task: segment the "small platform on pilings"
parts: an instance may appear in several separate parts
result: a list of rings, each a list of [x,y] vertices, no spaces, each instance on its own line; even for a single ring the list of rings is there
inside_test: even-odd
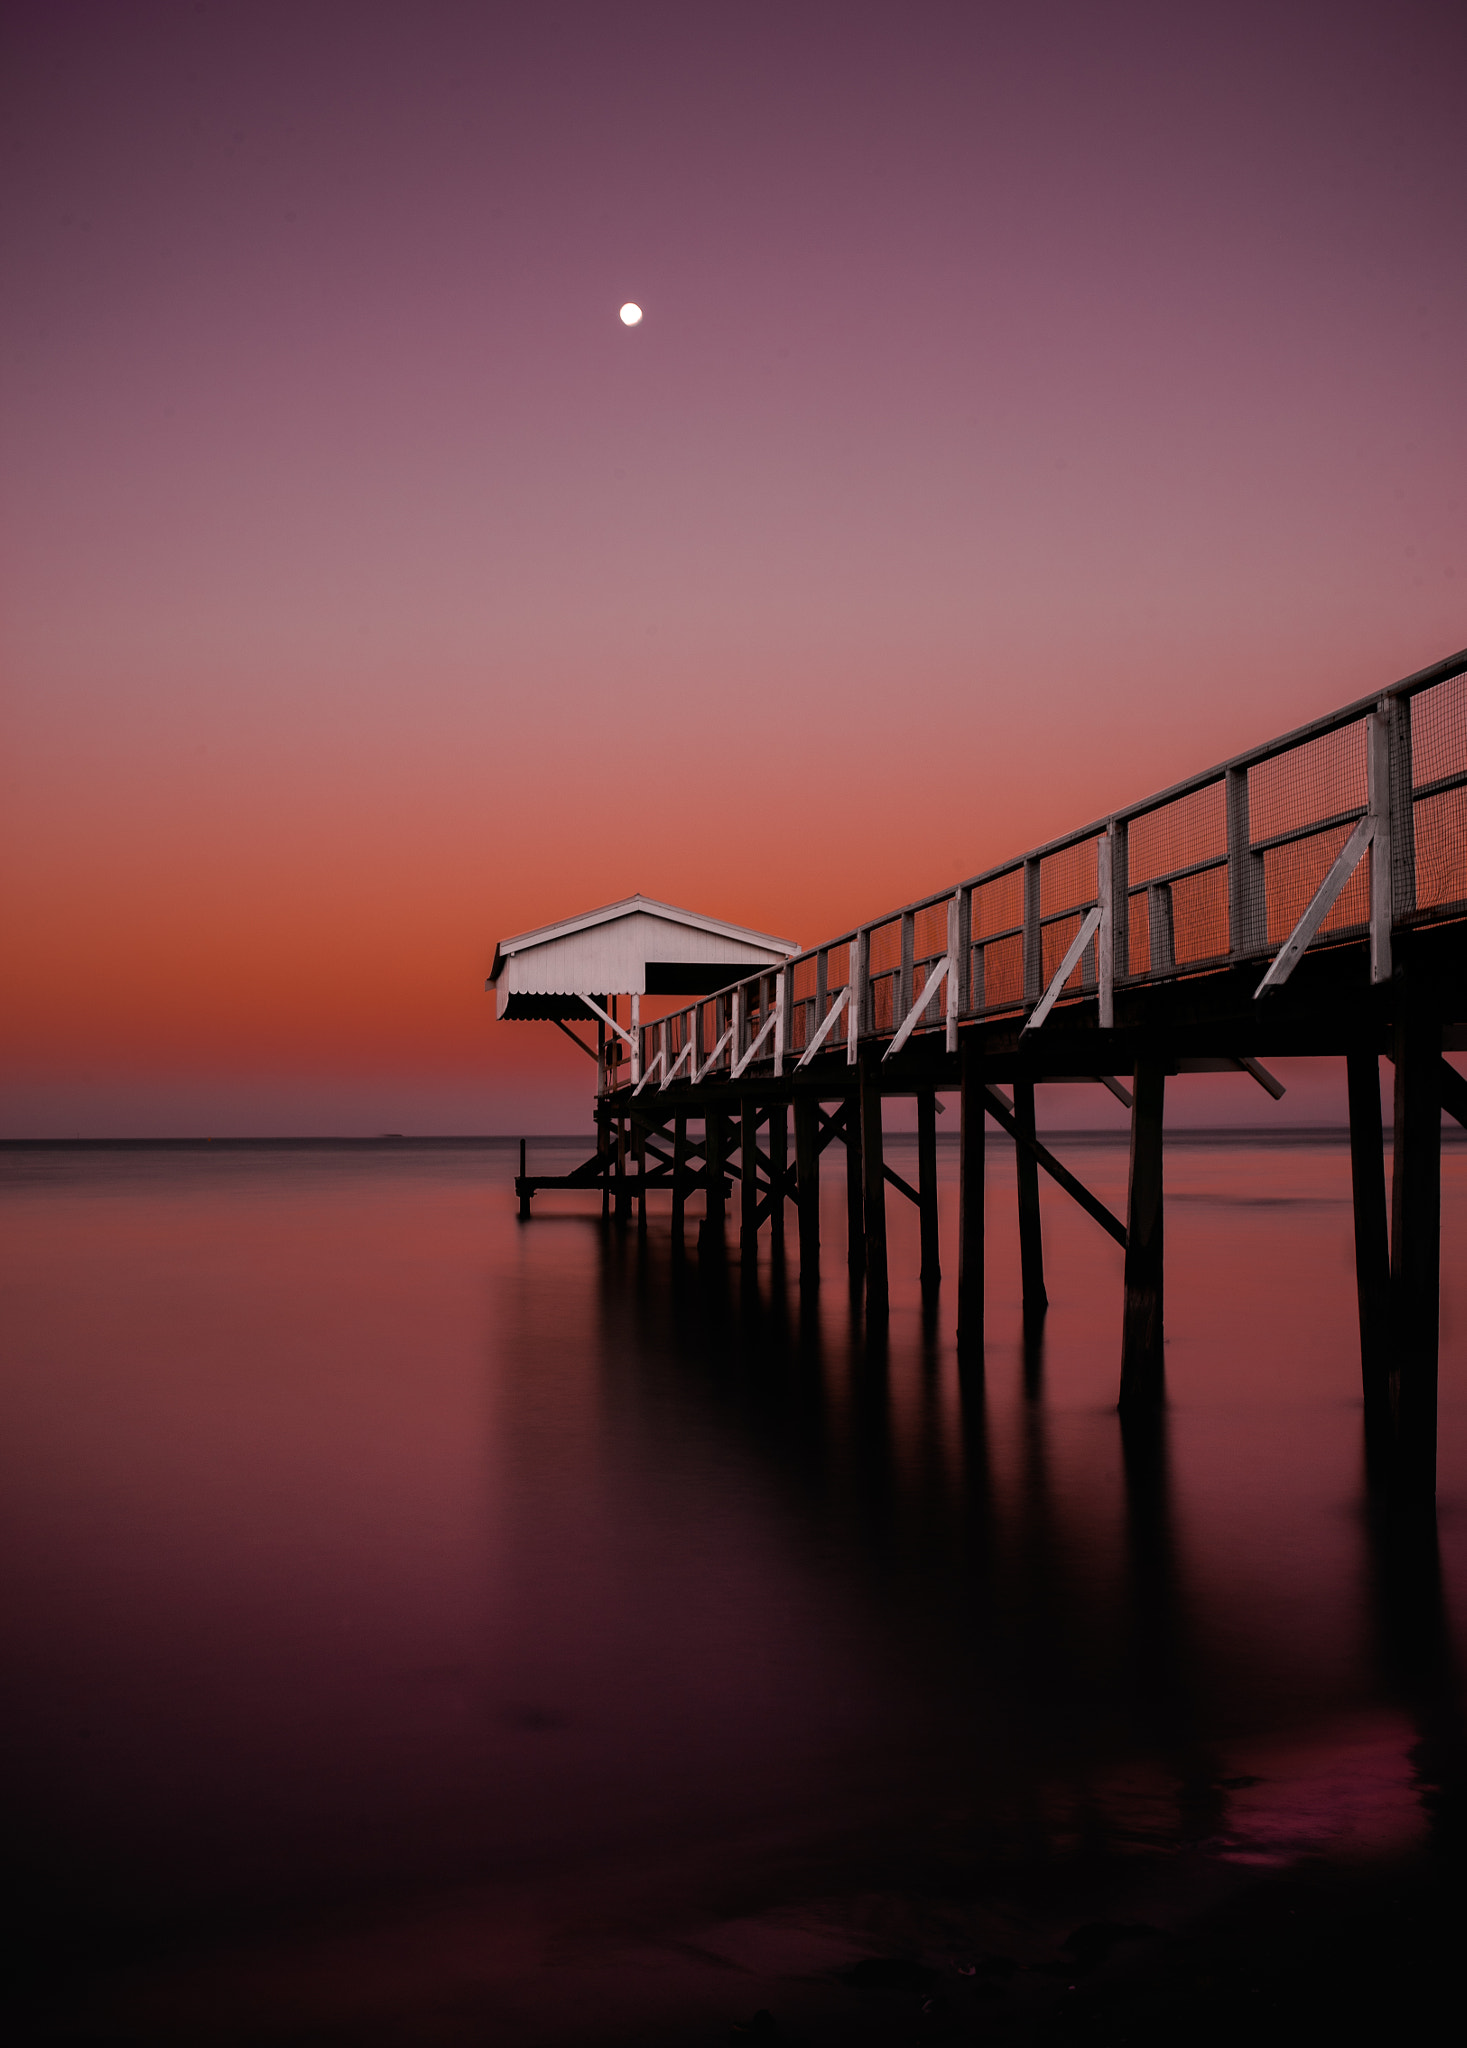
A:
[[[595,1188],[620,1223],[644,1219],[650,1195],[671,1195],[674,1242],[682,1243],[688,1197],[704,1197],[703,1249],[723,1246],[729,1197],[738,1186],[739,1257],[752,1271],[764,1227],[782,1249],[787,1202],[796,1210],[802,1286],[818,1279],[820,1156],[834,1142],[845,1151],[849,1262],[872,1320],[887,1313],[886,1189],[919,1207],[924,1288],[939,1285],[935,1116],[939,1093],[959,1096],[957,1347],[968,1370],[981,1366],[983,1343],[984,1148],[990,1122],[1015,1144],[1025,1319],[1046,1309],[1038,1179],[1043,1173],[1124,1249],[1119,1404],[1140,1412],[1164,1400],[1164,1105],[1168,1081],[1195,1071],[1240,1070],[1277,1097],[1267,1060],[1298,1055],[1341,1058],[1347,1066],[1363,1397],[1397,1497],[1426,1503],[1434,1496],[1440,1261],[1441,1115],[1467,1123],[1467,1082],[1446,1055],[1467,1049],[1467,651],[1010,862],[804,952],[790,951],[655,1022],[611,1023],[630,1058],[598,1062],[597,1153],[566,1177],[519,1175],[521,1215],[540,1191]],[[1126,1215],[1116,1216],[1036,1136],[1034,1087],[1059,1080],[1104,1084],[1126,1103],[1132,1121]],[[884,1162],[882,1103],[894,1095],[917,1099],[918,1186]],[[1380,1089],[1381,1059],[1394,1069],[1392,1171],[1387,1199]]]

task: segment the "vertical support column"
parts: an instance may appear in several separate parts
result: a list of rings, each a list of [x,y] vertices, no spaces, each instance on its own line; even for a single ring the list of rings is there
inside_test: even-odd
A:
[[[610,1129],[607,1110],[599,1100],[596,1112],[597,1150],[601,1160],[601,1213],[604,1221],[609,1215],[611,1191],[610,1187],[611,1151]],[[600,1051],[604,1058],[604,1041]]]
[[[900,968],[897,998],[893,1005],[893,1031],[897,1030],[914,1002],[914,967],[915,915],[911,912],[903,912],[900,924]]]
[[[819,1198],[820,1157],[818,1139],[818,1102],[809,1093],[796,1093],[794,1100],[794,1123],[801,1285],[813,1284],[818,1280],[820,1235]]]
[[[1396,695],[1388,700],[1392,835],[1393,913],[1397,925],[1409,920],[1416,908],[1416,863],[1414,829],[1414,780],[1411,699]]]
[[[848,1267],[853,1278],[864,1274],[866,1263],[863,1160],[862,1155],[860,1090],[856,1086],[846,1101],[845,1127],[848,1246]]]
[[[1252,851],[1247,767],[1239,766],[1225,770],[1225,795],[1229,921],[1229,953],[1235,961],[1266,950],[1268,940],[1263,856]]]
[[[1026,1321],[1043,1316],[1048,1306],[1044,1277],[1042,1234],[1037,1162],[1032,1151],[1022,1144],[1015,1147],[1023,1311]],[[1035,1089],[1032,1079],[1015,1080],[1013,1092],[1015,1121],[1021,1135],[1032,1140],[1036,1137]]]
[[[1397,1473],[1404,1495],[1420,1505],[1435,1497],[1440,1273],[1441,1022],[1430,992],[1414,987],[1408,971],[1396,1020],[1392,1220],[1393,1363],[1396,1377]]]
[[[1390,1272],[1378,1055],[1373,1048],[1347,1054],[1347,1073],[1357,1287],[1363,1398],[1367,1426],[1376,1437],[1389,1430],[1392,1421],[1389,1348]]]
[[[869,982],[870,934],[863,929],[850,943],[849,970],[850,1000],[848,1006],[846,1024],[847,1064],[853,1067],[857,1064],[860,1039],[866,1028],[867,995]]]
[[[1114,973],[1122,977],[1130,974],[1129,929],[1129,875],[1128,820],[1114,817],[1109,826],[1110,866],[1111,944]]]
[[[1389,700],[1383,700],[1380,711],[1367,717],[1367,812],[1374,828],[1370,852],[1370,956],[1372,985],[1378,985],[1391,980],[1393,908]]]
[[[1149,1052],[1138,1059],[1134,1072],[1127,1227],[1122,1362],[1119,1404],[1124,1411],[1157,1406],[1164,1400],[1163,1126],[1165,1072],[1159,1056]]]
[[[920,1281],[924,1289],[935,1288],[941,1280],[936,1145],[936,1114],[935,1091],[925,1087],[918,1094],[918,1179],[921,1255]]]
[[[705,1111],[705,1178],[706,1188],[704,1236],[712,1248],[722,1248],[725,1230],[724,1164],[725,1150],[725,1126],[722,1110],[710,1108]]]
[[[637,1171],[636,1202],[638,1229],[640,1234],[645,1234],[647,1226],[646,1185],[647,1162],[646,1147],[646,1127],[640,1118],[632,1117]]]
[[[970,951],[968,940],[971,911],[971,891],[964,889],[955,893],[948,906],[947,940],[948,972],[946,989],[945,1050],[950,1054],[958,1052],[958,1019],[967,1005],[967,970]]]
[[[1041,910],[1041,864],[1038,856],[1025,859],[1023,873],[1023,948],[1024,1000],[1027,1007],[1040,1001],[1044,989]]]
[[[788,1116],[786,1103],[779,1101],[769,1103],[766,1113],[767,1146],[771,1195],[770,1218],[770,1254],[783,1257],[785,1241],[785,1182],[788,1165]]]
[[[679,1113],[674,1120],[672,1215],[671,1222],[672,1243],[677,1251],[683,1249],[685,1242],[685,1180],[687,1172],[687,1116]]]
[[[883,1134],[879,1072],[875,1058],[869,1055],[859,1063],[859,1110],[864,1198],[863,1211],[865,1229],[868,1315],[879,1317],[886,1313],[889,1300]]]
[[[1103,1031],[1114,1028],[1114,971],[1115,967],[1113,893],[1112,881],[1115,825],[1112,821],[1097,843],[1097,902],[1103,914],[1097,937],[1097,959],[1098,1025]]]
[[[616,1219],[619,1225],[625,1225],[630,1217],[630,1193],[627,1177],[627,1126],[625,1114],[619,1108],[616,1113],[616,1157],[615,1166],[616,1188]]]
[[[640,1081],[642,1072],[642,1038],[640,1022],[640,994],[633,991],[630,997],[631,1017],[630,1029],[631,1035],[631,1079],[634,1086]]]
[[[531,1220],[531,1198],[527,1183],[526,1149],[526,1140],[521,1138],[519,1142],[519,1171],[517,1190],[519,1204],[518,1215],[521,1220]]]
[[[978,1051],[971,1038],[962,1046],[960,1096],[958,1311],[957,1341],[961,1358],[982,1361],[984,1333],[984,1238],[985,1112]]]
[[[786,1055],[792,1051],[793,1007],[793,968],[787,964],[778,972],[776,996],[777,1018],[774,1034],[774,1074],[776,1078],[782,1077]]]
[[[746,1268],[752,1270],[757,1262],[757,1214],[759,1195],[757,1167],[757,1108],[752,1095],[740,1097],[740,1254]]]
[[[827,1008],[828,984],[828,950],[821,947],[816,956],[816,989],[814,1019],[807,1032],[807,1044],[824,1020]]]
[[[1173,971],[1175,963],[1174,916],[1172,891],[1168,882],[1150,884],[1147,891],[1149,959],[1149,972],[1153,974]]]

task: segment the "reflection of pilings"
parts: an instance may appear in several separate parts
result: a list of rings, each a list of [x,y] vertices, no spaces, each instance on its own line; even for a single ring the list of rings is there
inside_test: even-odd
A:
[[[783,1100],[769,1103],[766,1114],[766,1125],[770,1194],[770,1248],[772,1257],[777,1261],[783,1258],[785,1239],[785,1180],[788,1164],[788,1113]]]
[[[818,1281],[820,1244],[820,1157],[818,1139],[818,1103],[811,1094],[798,1094],[794,1101],[794,1114],[801,1287],[811,1287]]]
[[[860,1065],[859,1112],[864,1190],[864,1222],[868,1313],[879,1317],[887,1311],[889,1292],[886,1229],[886,1206],[881,1093],[874,1055],[863,1055]]]
[[[924,1293],[935,1289],[940,1281],[940,1262],[936,1140],[936,1098],[934,1089],[922,1088],[917,1095],[918,1125],[918,1182],[921,1254],[920,1283]]]
[[[1463,1842],[1464,1793],[1467,1789],[1467,1725],[1443,1592],[1436,1518],[1418,1512],[1415,1503],[1387,1500],[1374,1483],[1374,1457],[1368,1431],[1365,1444],[1365,1514],[1378,1660],[1387,1686],[1403,1703],[1418,1732],[1412,1756],[1421,1802],[1435,1848],[1458,1852]]]
[[[866,1260],[864,1213],[864,1179],[862,1165],[861,1130],[858,1090],[847,1102],[845,1123],[848,1266],[853,1285],[864,1275]]]

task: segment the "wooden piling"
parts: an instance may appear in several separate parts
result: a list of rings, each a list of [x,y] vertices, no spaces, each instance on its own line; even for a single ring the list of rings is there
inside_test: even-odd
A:
[[[1049,1305],[1045,1285],[1037,1161],[1032,1151],[1022,1145],[1016,1147],[1016,1167],[1023,1310],[1025,1318],[1043,1315]],[[1015,1080],[1013,1092],[1015,1121],[1020,1133],[1031,1140],[1036,1136],[1035,1088],[1032,1080]]]
[[[847,1175],[846,1179],[849,1270],[853,1280],[864,1274],[866,1262],[864,1211],[864,1182],[862,1166],[860,1095],[858,1088],[847,1100],[844,1131]]]
[[[796,1094],[794,1101],[794,1127],[801,1286],[813,1285],[819,1278],[820,1220],[819,1216],[820,1176],[820,1156],[818,1140],[818,1103],[811,1094]]]
[[[788,1167],[788,1116],[785,1102],[771,1102],[766,1109],[766,1125],[771,1201],[769,1220],[771,1255],[783,1256],[785,1241],[785,1179]]]
[[[921,1255],[920,1284],[924,1290],[934,1289],[940,1283],[940,1260],[936,1144],[936,1103],[934,1089],[924,1088],[918,1092],[918,1181]]]
[[[685,1219],[686,1179],[688,1168],[687,1133],[687,1117],[679,1113],[674,1120],[672,1212],[671,1217],[671,1232],[674,1249],[682,1250],[685,1243]]]
[[[607,1113],[599,1104],[596,1112],[597,1152],[601,1159],[601,1212],[603,1221],[609,1216],[611,1189],[610,1183],[611,1151],[610,1129]],[[603,1038],[605,1027],[601,1027]]]
[[[617,1223],[624,1226],[630,1218],[630,1193],[627,1176],[627,1120],[622,1111],[616,1113],[615,1162],[616,1194],[615,1214]]]
[[[1391,1288],[1378,1056],[1374,1048],[1348,1053],[1347,1069],[1357,1291],[1363,1397],[1367,1426],[1377,1436],[1392,1426],[1391,1362],[1389,1349]]]
[[[1160,1057],[1149,1053],[1136,1063],[1133,1085],[1121,1382],[1119,1404],[1124,1411],[1159,1405],[1164,1398],[1163,1128],[1165,1072]]]
[[[868,1315],[884,1316],[889,1303],[882,1112],[879,1076],[874,1057],[868,1054],[862,1057],[859,1070],[859,1116],[864,1198],[863,1211]]]
[[[636,1204],[639,1233],[645,1234],[647,1226],[647,1212],[646,1179],[647,1175],[646,1128],[640,1120],[635,1120],[633,1125],[635,1154],[637,1169]]]
[[[980,1063],[975,1045],[969,1037],[962,1044],[960,1094],[958,1312],[957,1342],[961,1359],[982,1362],[984,1335],[984,1231],[985,1119]]]
[[[1414,985],[1408,969],[1396,1016],[1392,1200],[1392,1362],[1395,1376],[1397,1433],[1395,1479],[1403,1497],[1424,1506],[1435,1498],[1440,1274],[1441,1021],[1429,991]]]
[[[758,1118],[754,1097],[746,1096],[740,1099],[740,1256],[746,1268],[752,1269],[757,1261],[757,1217],[759,1197],[757,1132]]]
[[[521,1220],[531,1220],[531,1197],[527,1182],[527,1147],[525,1138],[519,1140],[518,1215]]]
[[[711,1247],[722,1246],[725,1230],[724,1167],[725,1137],[724,1118],[720,1110],[709,1108],[704,1115],[705,1139],[705,1168],[706,1192],[704,1238]]]

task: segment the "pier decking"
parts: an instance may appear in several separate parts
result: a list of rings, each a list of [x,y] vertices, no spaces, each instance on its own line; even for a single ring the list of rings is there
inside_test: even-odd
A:
[[[1043,1172],[1125,1248],[1119,1402],[1133,1411],[1163,1398],[1163,1106],[1169,1076],[1239,1068],[1277,1095],[1264,1061],[1282,1055],[1329,1055],[1347,1061],[1362,1369],[1367,1417],[1390,1438],[1398,1483],[1421,1494],[1434,1488],[1440,1239],[1440,1128],[1443,1109],[1467,1124],[1467,1084],[1443,1053],[1467,1048],[1467,649],[1383,690],[988,871],[872,920],[655,1021],[626,1028],[597,1006],[628,1058],[598,1062],[597,1153],[569,1177],[519,1176],[521,1214],[549,1188],[600,1188],[604,1209],[625,1224],[665,1191],[680,1244],[689,1195],[705,1197],[699,1247],[715,1257],[725,1248],[728,1197],[738,1184],[738,1255],[752,1268],[766,1227],[772,1251],[783,1249],[787,1202],[794,1206],[803,1285],[818,1278],[820,1156],[837,1141],[845,1154],[850,1269],[863,1283],[868,1318],[887,1312],[886,1188],[920,1208],[923,1285],[938,1285],[936,1094],[958,1094],[960,1141],[957,1332],[961,1356],[981,1360],[983,1328],[983,1157],[990,1121],[1016,1144],[1024,1312],[1039,1316],[1046,1305],[1037,1176]],[[1127,1214],[1115,1217],[1035,1136],[1035,1085],[1089,1079],[1119,1095],[1132,1116]],[[884,1163],[881,1104],[892,1095],[917,1098],[919,1171],[915,1189]],[[1394,1061],[1393,1165],[1388,1220],[1378,1060]]]

